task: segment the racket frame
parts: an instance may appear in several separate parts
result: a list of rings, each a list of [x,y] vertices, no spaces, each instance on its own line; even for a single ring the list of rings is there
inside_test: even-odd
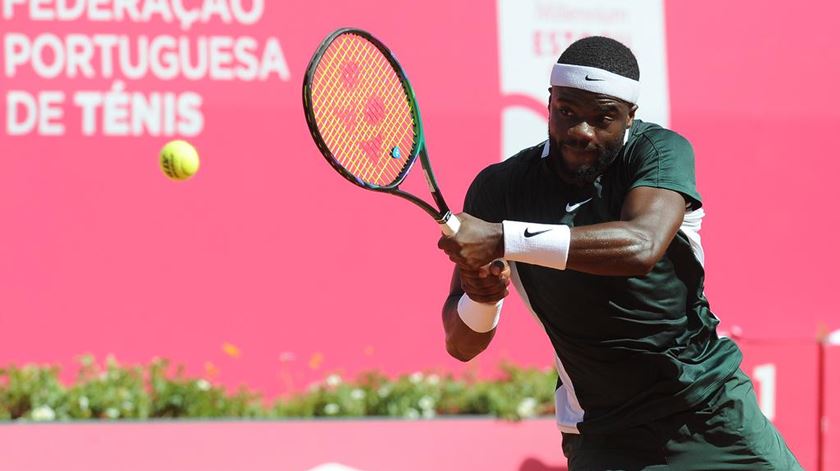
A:
[[[442,227],[444,232],[457,231],[457,222],[443,198],[432,170],[426,149],[425,135],[420,115],[419,106],[413,89],[403,69],[390,50],[380,41],[368,32],[354,28],[341,28],[332,33],[324,39],[309,63],[304,77],[303,94],[303,103],[307,124],[314,141],[321,153],[332,167],[341,175],[352,183],[368,190],[393,194],[412,202],[433,217]],[[353,34],[363,37],[376,47],[388,61],[397,75],[408,100],[412,113],[415,142],[407,162],[392,183],[385,185],[378,185],[366,182],[345,169],[332,154],[320,133],[311,103],[311,84],[317,67],[321,59],[335,39],[344,34]],[[419,158],[429,190],[438,209],[414,195],[400,190],[399,186]]]

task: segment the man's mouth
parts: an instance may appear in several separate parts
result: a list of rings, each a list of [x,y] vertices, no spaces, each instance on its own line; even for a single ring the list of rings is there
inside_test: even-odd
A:
[[[563,152],[572,156],[589,157],[587,156],[597,155],[598,153],[597,149],[588,147],[583,147],[572,145],[567,144],[562,145]]]

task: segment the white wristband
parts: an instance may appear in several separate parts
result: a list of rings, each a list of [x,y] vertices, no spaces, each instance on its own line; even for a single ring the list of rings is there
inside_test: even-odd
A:
[[[458,302],[457,309],[458,314],[461,320],[472,330],[479,333],[485,333],[494,329],[498,323],[503,302],[503,299],[493,304],[481,303],[473,301],[466,293],[461,296]]]
[[[504,256],[505,260],[527,263],[562,270],[566,268],[571,237],[570,228],[564,225],[538,224],[504,220],[503,224],[504,244]]]

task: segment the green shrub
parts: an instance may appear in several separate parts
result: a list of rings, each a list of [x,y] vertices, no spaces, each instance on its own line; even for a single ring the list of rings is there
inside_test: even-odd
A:
[[[480,380],[470,376],[459,378],[449,375],[414,373],[392,378],[378,372],[365,372],[350,382],[333,373],[303,392],[269,402],[257,392],[242,388],[233,393],[204,379],[187,377],[180,365],[172,373],[168,360],[157,359],[146,365],[125,366],[110,357],[101,366],[91,357],[82,357],[78,378],[68,387],[59,382],[59,368],[52,366],[10,366],[0,369],[0,420],[28,420],[37,421],[68,420],[178,418],[299,418],[322,417],[367,417],[384,416],[417,419],[448,415],[490,415],[512,420],[551,414],[556,377],[553,372],[502,364],[500,379]]]

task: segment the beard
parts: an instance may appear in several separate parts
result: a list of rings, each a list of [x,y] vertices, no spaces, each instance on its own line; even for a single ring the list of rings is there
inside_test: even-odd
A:
[[[603,174],[614,161],[623,145],[623,135],[617,140],[598,145],[591,142],[587,143],[564,140],[557,140],[549,135],[550,147],[549,158],[553,169],[566,181],[578,186],[583,186],[593,183],[599,176]],[[597,157],[593,163],[580,166],[576,168],[571,168],[563,155],[564,143],[577,150],[594,153]]]

